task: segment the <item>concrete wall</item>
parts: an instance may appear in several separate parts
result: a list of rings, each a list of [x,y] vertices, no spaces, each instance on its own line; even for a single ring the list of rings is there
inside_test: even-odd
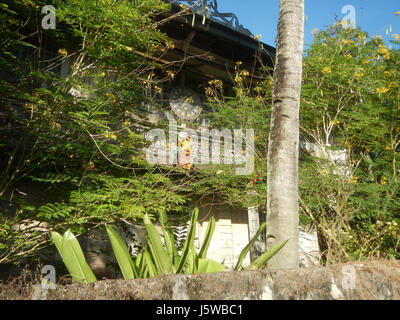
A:
[[[216,227],[208,250],[207,257],[218,262],[224,262],[228,269],[232,270],[237,261],[241,251],[249,242],[247,210],[233,208],[227,205],[207,205],[199,209],[197,233],[200,246],[203,242],[203,241],[210,217],[214,216],[216,223]],[[250,257],[248,253],[242,265],[247,266],[250,262]]]
[[[252,237],[249,228],[248,209],[242,209],[236,208],[226,205],[208,205],[203,207],[199,211],[199,215],[197,232],[200,246],[203,241],[204,237],[210,217],[214,216],[216,223],[216,227],[214,233],[208,252],[208,257],[222,263],[223,260],[228,270],[233,270],[242,249],[248,244]],[[317,235],[314,230],[310,230],[300,227],[299,234],[299,255],[301,267],[309,267],[319,265],[320,256]],[[251,257],[249,252],[243,262],[243,266],[249,266]],[[265,251],[265,247],[259,249],[257,256]],[[261,234],[260,238],[261,242],[266,239]]]
[[[8,299],[30,299],[34,300],[75,299],[83,300],[92,299],[100,299],[117,300],[124,299],[147,300],[274,300],[282,299],[315,300],[375,299],[382,300],[400,300],[400,261],[370,261],[322,267],[304,268],[285,270],[270,270],[229,272],[194,275],[166,275],[151,279],[123,280],[106,280],[84,285],[76,284],[60,286],[52,290],[45,290],[39,285],[34,286],[24,294],[15,294],[11,297],[8,293]],[[0,300],[7,296],[7,292],[0,291]],[[12,287],[12,292],[20,292],[16,288]]]

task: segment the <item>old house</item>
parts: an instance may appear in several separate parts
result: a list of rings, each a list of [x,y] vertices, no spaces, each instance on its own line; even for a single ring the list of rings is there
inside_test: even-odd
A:
[[[224,84],[225,94],[233,96],[232,88],[234,84],[235,67],[239,60],[242,67],[247,70],[252,70],[252,79],[254,84],[263,77],[258,71],[261,66],[273,67],[275,49],[269,45],[261,42],[247,29],[240,22],[236,15],[232,13],[223,13],[218,11],[217,1],[188,1],[172,1],[172,15],[183,9],[187,9],[187,13],[179,16],[162,25],[162,29],[174,45],[174,49],[169,51],[163,58],[165,62],[172,65],[174,61],[178,61],[176,68],[176,80],[167,84],[163,87],[162,94],[158,95],[154,102],[165,106],[162,112],[152,110],[151,104],[147,106],[151,114],[151,120],[155,122],[163,118],[177,121],[182,130],[186,128],[185,119],[179,113],[179,109],[190,108],[197,118],[202,109],[207,109],[204,97],[204,88],[208,81],[215,79],[222,80]],[[193,202],[194,207],[199,207],[199,219],[197,225],[197,245],[201,246],[210,216],[214,217],[216,221],[216,228],[208,253],[209,257],[225,264],[229,269],[233,268],[241,251],[255,233],[264,217],[260,215],[257,208],[253,207],[240,209],[209,199],[203,199]],[[300,259],[303,266],[311,265],[317,262],[319,252],[315,233],[310,233],[300,230]],[[245,260],[243,265],[246,265],[266,248],[262,236]],[[194,98],[192,103],[185,101],[188,97]],[[205,123],[203,118],[201,126],[207,127],[209,123]]]
[[[148,112],[148,119],[152,124],[164,119],[177,122],[178,130],[184,130],[187,126],[182,109],[196,118],[207,108],[204,90],[209,81],[217,79],[224,82],[224,95],[233,96],[235,67],[239,61],[242,68],[252,71],[253,84],[262,79],[262,75],[258,71],[261,66],[273,67],[275,48],[258,40],[252,33],[241,24],[235,14],[218,12],[217,0],[207,1],[175,1],[169,0],[172,4],[172,11],[159,17],[160,21],[173,15],[174,17],[161,25],[162,31],[166,33],[173,45],[162,57],[162,62],[174,69],[174,80],[160,84],[162,88],[159,93],[149,92],[150,102],[146,102],[143,106]],[[208,257],[225,264],[229,270],[233,268],[242,250],[255,233],[264,217],[258,211],[257,207],[243,208],[236,208],[226,204],[222,204],[213,199],[206,198],[194,200],[192,207],[199,207],[199,217],[196,230],[196,245],[200,248],[211,215],[216,219],[216,228],[208,252]],[[101,273],[101,269],[106,267],[107,256],[99,254],[99,247],[109,241],[105,235],[94,234],[93,239],[89,237],[85,243],[89,263]],[[314,264],[318,255],[318,247],[315,233],[310,234],[303,229],[300,233],[301,248],[300,252],[302,265],[306,266]],[[132,251],[135,251],[136,241],[141,242],[144,238],[144,230],[139,226],[127,225],[122,232]],[[244,267],[265,249],[265,240],[261,237],[243,263]],[[175,229],[180,237],[184,237],[187,225],[177,225]],[[196,123],[202,127],[210,128],[205,118]],[[186,101],[189,96],[192,101]],[[99,237],[104,237],[99,243]]]
[[[163,89],[156,93],[149,89],[148,95],[149,99],[143,106],[148,112],[148,120],[153,123],[166,119],[177,122],[178,131],[183,131],[191,126],[184,120],[202,119],[195,124],[198,133],[200,128],[210,128],[206,118],[201,117],[201,112],[208,109],[205,89],[209,81],[218,80],[223,82],[225,96],[234,96],[233,88],[236,67],[239,62],[241,68],[252,71],[253,86],[263,77],[259,70],[261,66],[273,67],[275,48],[259,41],[250,31],[240,24],[239,20],[235,14],[218,12],[217,1],[187,1],[171,1],[172,11],[158,17],[162,21],[170,16],[174,17],[161,25],[161,30],[166,33],[169,41],[173,44],[161,58],[163,63],[173,70],[174,74],[173,80],[156,84]],[[191,206],[199,208],[199,217],[196,230],[197,236],[195,242],[200,249],[211,215],[216,219],[216,228],[208,252],[208,257],[225,264],[228,269],[232,269],[241,251],[256,232],[260,223],[258,208],[235,208],[225,204],[221,204],[215,199],[203,198],[195,200]],[[124,236],[133,251],[136,245],[135,241],[143,240],[144,229],[139,226],[126,226]],[[97,254],[89,254],[89,262],[101,269],[103,263],[98,254],[97,241],[88,239],[85,244],[87,252],[93,251]],[[261,238],[256,244],[256,249],[250,253],[255,256],[264,249],[264,242]],[[177,234],[184,237],[188,225],[175,225]],[[250,254],[248,254],[243,265],[250,264]],[[184,111],[194,117],[190,119],[184,115]],[[156,149],[160,149],[159,145],[155,145]],[[172,164],[167,162],[161,164]]]
[[[201,112],[208,109],[205,97],[204,90],[210,80],[221,80],[224,84],[224,95],[233,96],[235,68],[239,62],[243,69],[250,70],[253,84],[262,79],[262,74],[258,71],[261,66],[273,67],[275,48],[262,42],[240,23],[238,17],[232,13],[223,13],[218,10],[217,0],[203,0],[199,1],[189,0],[168,0],[172,5],[172,10],[161,15],[157,19],[166,20],[160,27],[174,45],[159,59],[175,73],[173,79],[162,83],[160,92],[149,92],[150,102],[143,103],[143,107],[148,113],[148,119],[151,124],[163,119],[174,120],[182,131],[187,127],[185,114],[200,119],[198,125],[209,129],[208,120],[201,117]],[[215,216],[216,228],[208,252],[208,257],[225,264],[229,269],[233,268],[241,251],[255,233],[263,217],[259,213],[257,208],[253,207],[241,209],[218,203],[211,199],[195,199],[192,207],[199,207],[199,219],[197,225],[197,245],[201,246],[210,216]],[[108,239],[106,235],[95,232],[87,236],[83,244],[88,261],[100,275],[106,267],[108,258],[102,250]],[[135,247],[135,241],[144,241],[143,230],[140,226],[127,226],[124,236],[131,247]],[[315,238],[307,239],[311,244],[302,246],[301,254],[319,250],[315,245]],[[59,74],[66,76],[69,72],[71,61],[66,58],[60,66]],[[265,248],[262,237],[252,252],[253,258]],[[84,91],[72,88],[70,94],[84,96]],[[185,225],[176,226],[177,231],[184,235]],[[249,254],[244,261],[244,265],[251,263]],[[0,125],[3,125],[2,114],[0,114]],[[46,88],[46,82],[41,85]],[[192,101],[186,101],[189,96]],[[307,233],[304,237],[311,237]]]

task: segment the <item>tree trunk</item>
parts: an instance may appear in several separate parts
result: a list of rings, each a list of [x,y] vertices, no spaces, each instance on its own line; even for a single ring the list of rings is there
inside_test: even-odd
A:
[[[297,268],[299,264],[299,238],[298,183],[299,124],[299,112],[302,76],[302,63],[304,32],[304,0],[280,0],[276,57],[274,75],[274,81],[271,126],[269,138],[267,174],[268,172],[267,205],[267,249],[284,240],[290,240],[268,263],[268,268]]]

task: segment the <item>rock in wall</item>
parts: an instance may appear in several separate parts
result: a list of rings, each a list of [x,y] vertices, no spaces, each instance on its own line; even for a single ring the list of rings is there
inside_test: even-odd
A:
[[[39,284],[33,287],[30,295],[15,298],[20,299],[34,299],[51,300],[76,299],[81,300],[94,299],[118,300],[123,299],[146,300],[187,300],[280,300],[284,299],[311,300],[343,300],[347,299],[362,300],[400,300],[400,261],[381,261],[383,260],[334,265],[326,267],[317,267],[280,270],[270,270],[248,271],[215,273],[195,275],[165,275],[151,279],[123,280],[106,280],[84,285],[78,284],[60,286],[52,290],[44,290]]]

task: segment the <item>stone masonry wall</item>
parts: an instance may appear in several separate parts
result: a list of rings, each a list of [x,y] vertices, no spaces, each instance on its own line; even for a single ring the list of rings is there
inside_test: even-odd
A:
[[[316,300],[341,300],[345,299],[364,300],[374,299],[383,300],[400,300],[400,261],[370,261],[355,263],[334,265],[327,267],[318,267],[283,270],[267,270],[215,273],[195,275],[165,275],[154,279],[120,280],[105,280],[83,285],[75,284],[60,286],[52,290],[45,290],[39,285],[33,286],[32,290],[24,290],[30,294],[11,297],[7,297],[7,292],[0,292],[0,299],[65,300],[77,299],[82,300],[104,299],[111,300],[131,299],[138,300],[196,300],[200,299],[209,300],[279,300],[283,299]]]

